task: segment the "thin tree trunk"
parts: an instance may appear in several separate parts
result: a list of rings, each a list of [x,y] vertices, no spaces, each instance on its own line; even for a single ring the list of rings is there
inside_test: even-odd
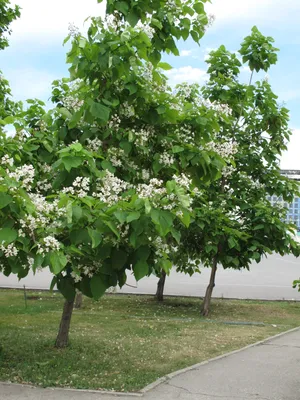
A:
[[[56,339],[55,346],[57,348],[64,348],[68,346],[69,342],[69,333],[70,325],[73,309],[74,304],[74,300],[71,301],[65,300],[62,316],[61,320],[58,334]]]
[[[81,309],[83,301],[83,296],[81,292],[78,292],[75,299],[74,308],[77,309]]]
[[[164,297],[164,289],[166,277],[166,272],[164,271],[162,271],[162,273],[157,285],[157,289],[156,296],[155,296],[158,301],[163,301]]]
[[[211,271],[210,281],[206,291],[205,297],[203,301],[201,312],[203,316],[208,316],[210,309],[211,299],[214,287],[215,287],[215,280],[217,269],[217,259],[215,258],[213,262],[212,268]]]

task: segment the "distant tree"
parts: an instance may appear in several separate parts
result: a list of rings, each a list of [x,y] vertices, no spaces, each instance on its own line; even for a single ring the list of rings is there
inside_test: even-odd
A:
[[[277,49],[273,47],[273,38],[263,36],[255,26],[250,36],[246,37],[239,52],[242,58],[242,63],[236,54],[228,52],[224,46],[210,53],[208,73],[210,78],[202,91],[203,96],[211,102],[219,102],[231,111],[226,117],[222,116],[218,122],[220,129],[216,132],[214,141],[206,146],[220,155],[227,163],[218,180],[212,181],[193,204],[195,215],[188,229],[182,230],[182,239],[176,262],[179,271],[192,274],[203,265],[211,268],[211,276],[202,307],[202,315],[208,315],[218,264],[224,268],[249,269],[251,262],[260,262],[263,256],[275,252],[282,255],[291,253],[299,257],[299,245],[295,238],[295,226],[285,222],[287,205],[298,192],[298,184],[280,174],[279,157],[286,148],[290,135],[288,110],[277,102],[277,98],[267,80],[253,82],[254,72],[267,71],[277,60]],[[246,67],[250,68],[251,76],[249,84],[241,83],[239,78],[241,70]],[[274,194],[283,200],[273,207],[268,198]]]

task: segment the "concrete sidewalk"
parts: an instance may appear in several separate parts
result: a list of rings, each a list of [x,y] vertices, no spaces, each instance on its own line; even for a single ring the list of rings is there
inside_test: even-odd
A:
[[[171,400],[175,399],[188,400],[300,400],[300,331],[299,329],[284,335],[213,361],[199,365],[164,382],[143,395],[120,396],[119,399],[130,400],[137,398],[148,400]],[[0,400],[116,400],[116,396],[86,392],[44,389],[37,389],[15,385],[0,384]]]

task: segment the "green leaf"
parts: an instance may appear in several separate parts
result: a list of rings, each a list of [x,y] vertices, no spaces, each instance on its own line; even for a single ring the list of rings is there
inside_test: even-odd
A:
[[[165,70],[171,70],[173,67],[169,64],[165,62],[160,62],[157,66],[157,67],[162,69]]]
[[[110,221],[103,220],[103,223],[110,228],[111,231],[119,238],[120,238],[120,235],[116,225],[114,222]]]
[[[112,264],[112,268],[116,270],[121,270],[124,266],[128,258],[128,256],[126,252],[120,249],[114,249],[112,253],[111,260]]]
[[[172,151],[174,154],[179,153],[185,150],[183,147],[177,145],[172,147]]]
[[[73,280],[70,276],[66,276],[64,277],[57,277],[57,285],[58,289],[62,294],[68,301],[73,301],[75,297],[76,294],[75,289],[73,282]]]
[[[71,119],[72,117],[72,113],[71,115],[70,111],[63,107],[59,108],[57,108],[57,110],[64,118],[65,119]]]
[[[18,233],[16,230],[9,228],[1,228],[0,231],[0,245],[3,241],[5,244],[9,244],[13,242],[17,239],[18,235]]]
[[[50,268],[52,273],[56,275],[58,274],[64,269],[68,262],[66,257],[63,253],[59,252],[51,252],[50,257]]]
[[[193,8],[194,8],[195,11],[199,14],[204,14],[205,12],[204,6],[203,3],[199,3],[201,2],[194,4]]]
[[[58,277],[54,276],[51,282],[50,287],[50,292],[52,293],[54,288],[57,283],[57,278]]]
[[[137,84],[133,83],[129,83],[125,85],[125,88],[128,90],[130,95],[131,95],[137,92],[138,88]]]
[[[15,122],[15,118],[12,116],[8,116],[3,120],[6,126],[8,124],[13,124]]]
[[[144,277],[149,274],[149,268],[148,263],[144,260],[139,260],[134,266],[133,268],[136,281],[138,281]]]
[[[126,219],[127,223],[129,223],[140,218],[141,215],[140,212],[136,211],[137,212],[132,212],[128,215]]]
[[[88,232],[90,237],[92,241],[92,248],[95,248],[99,246],[102,240],[102,235],[96,230],[95,230],[88,228]]]
[[[76,168],[80,166],[82,163],[82,158],[80,157],[70,156],[66,156],[68,157],[63,157],[62,159],[63,165],[64,163],[65,169],[69,172],[70,172],[72,168]]]
[[[126,19],[133,28],[136,24],[137,24],[139,20],[139,16],[133,11],[132,11],[127,15]]]
[[[10,204],[13,200],[12,196],[11,196],[8,194],[1,192],[0,193],[0,209],[4,208],[5,207]]]
[[[107,107],[99,103],[93,101],[89,103],[91,103],[90,110],[91,114],[95,117],[98,118],[103,121],[106,122],[109,120],[110,114],[110,108]]]
[[[90,285],[91,291],[94,299],[97,300],[104,295],[105,291],[108,289],[107,285],[105,281],[101,275],[95,275],[91,278]]]

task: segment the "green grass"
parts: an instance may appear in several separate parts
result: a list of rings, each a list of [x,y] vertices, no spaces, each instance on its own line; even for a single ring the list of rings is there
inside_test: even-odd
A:
[[[67,350],[57,350],[53,346],[61,316],[63,300],[59,294],[29,292],[35,299],[28,300],[28,306],[26,310],[22,291],[4,290],[0,291],[0,380],[44,386],[51,386],[128,391],[137,391],[158,378],[166,374],[241,347],[300,325],[300,304],[289,302],[236,301],[222,300],[213,301],[211,314],[209,320],[199,316],[200,301],[196,299],[178,298],[167,298],[163,304],[156,303],[151,296],[107,295],[98,302],[84,298],[83,309],[74,311],[71,327],[70,346]],[[262,323],[267,325],[235,325],[223,323],[227,321]]]

